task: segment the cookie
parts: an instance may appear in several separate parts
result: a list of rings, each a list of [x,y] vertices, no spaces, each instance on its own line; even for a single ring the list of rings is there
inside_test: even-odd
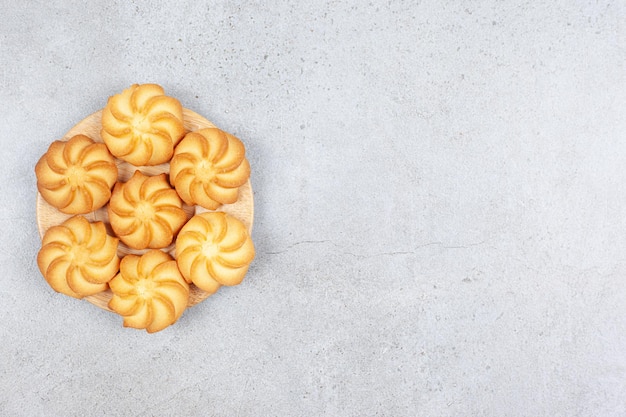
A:
[[[245,157],[245,148],[242,142],[234,136],[217,128],[207,128],[188,133],[175,149],[174,155],[170,163],[170,181],[184,202],[189,205],[198,205],[213,211],[223,204],[231,204],[237,201],[239,187],[246,183],[250,175],[250,166],[248,161]]]
[[[157,176],[147,176],[136,170],[130,180],[125,183],[118,182],[114,187],[108,208],[109,219],[112,229],[124,244],[134,249],[157,248],[164,248],[171,244],[175,235],[188,219],[182,208],[182,202],[175,190],[170,187],[165,174],[161,174]]]
[[[114,159],[104,144],[95,142],[90,138],[84,135],[76,135],[66,142],[60,141],[53,142],[47,151],[36,164],[35,171],[37,179],[37,187],[44,200],[60,211],[67,214],[86,214],[104,206],[108,201],[111,195],[111,188],[116,182],[118,175],[117,167]]]
[[[254,245],[246,228],[243,223],[234,217],[222,212],[206,212],[193,216],[181,230],[176,240],[176,257],[178,266],[184,278],[206,292],[215,293],[222,285],[231,286],[241,283],[255,254]]]
[[[155,84],[135,84],[120,93],[110,97],[102,113],[102,125],[101,136],[113,155],[136,166],[149,165],[156,165],[169,161],[173,154],[174,146],[181,140],[185,133],[183,122],[183,108],[179,101],[172,97],[165,95],[163,88]]]
[[[120,262],[117,255],[118,239],[110,236],[106,232],[105,225],[101,222],[91,223],[81,216],[74,216],[58,226],[51,227],[44,235],[41,248],[37,257],[37,264],[42,274],[50,286],[56,291],[72,297],[79,298],[98,293],[107,289],[107,284],[115,275],[118,271]]]
[[[123,326],[141,329],[145,329],[150,333],[160,331],[176,322],[188,305],[189,287],[181,275],[174,260],[167,254],[158,250],[152,250],[141,256],[127,255],[122,259],[119,274],[112,279],[109,284],[113,295],[108,305],[110,309],[123,316]]]

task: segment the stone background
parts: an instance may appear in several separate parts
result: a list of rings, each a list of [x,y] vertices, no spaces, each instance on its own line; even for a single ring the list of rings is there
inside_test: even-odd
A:
[[[0,416],[14,416],[622,416],[626,415],[626,7],[621,1],[327,1],[291,2],[231,1],[24,1],[0,1],[0,132],[3,179],[0,183]],[[171,95],[244,141],[253,170],[256,258],[243,284],[225,289],[184,314],[176,325],[154,335],[122,327],[120,317],[52,291],[41,277],[35,262],[40,243],[35,221],[35,163],[52,142],[131,83],[158,82]]]

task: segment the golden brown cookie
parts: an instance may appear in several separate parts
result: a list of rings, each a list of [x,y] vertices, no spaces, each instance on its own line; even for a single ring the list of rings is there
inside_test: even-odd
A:
[[[101,136],[113,155],[136,166],[161,164],[170,160],[173,154],[174,147],[186,133],[183,124],[183,110],[179,101],[172,97],[166,96],[162,87],[155,84],[147,84],[139,85],[135,84],[120,93],[110,97],[102,113],[102,127]]]
[[[114,295],[107,306],[111,309],[124,317],[124,326],[141,329],[145,329],[150,333],[159,331],[176,322],[188,305],[189,287],[181,275],[174,260],[164,252],[157,250],[152,250],[141,256],[127,255],[121,260],[120,273],[110,281],[110,287]]]
[[[45,233],[37,259],[38,266],[45,279],[54,290],[72,297],[79,298],[106,290],[107,284],[115,275],[118,271],[120,261],[117,255],[118,239],[107,235],[105,227],[102,222],[91,223],[81,216],[74,216],[58,226],[53,226]]]
[[[157,248],[164,248],[171,244],[175,235],[183,225],[187,219],[186,215],[182,208],[182,202],[175,190],[171,188],[167,181],[165,174],[149,177],[136,170],[130,180],[125,183],[118,182],[114,187],[108,208],[109,220],[114,232],[125,244],[134,249]]]
[[[243,143],[236,137],[217,128],[206,128],[194,132],[188,133],[175,149],[174,155],[170,163],[170,181],[184,202],[189,205],[199,205],[210,210],[216,210],[220,205],[235,203],[238,198],[238,188],[246,183],[250,175],[250,166],[248,161],[245,157],[245,149]]]
[[[87,136],[81,135],[76,135],[66,142],[60,141],[53,142],[46,153],[40,158],[35,168],[38,189],[45,201],[62,212],[69,214],[85,214],[104,206],[110,198],[111,188],[117,179],[118,171],[113,157],[104,144],[95,142]]]
[[[243,279],[255,254],[254,246],[250,236],[244,224],[234,217],[222,212],[206,212],[193,216],[181,230],[176,241],[176,257],[178,266],[184,278],[206,292],[213,293],[217,291],[221,285],[231,286],[239,284]]]

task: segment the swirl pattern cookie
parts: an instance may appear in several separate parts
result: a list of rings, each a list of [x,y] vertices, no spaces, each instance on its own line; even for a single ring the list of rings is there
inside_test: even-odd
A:
[[[109,220],[114,232],[125,244],[134,249],[157,248],[164,248],[171,244],[175,235],[188,219],[182,208],[182,202],[175,190],[171,188],[166,179],[166,174],[151,177],[143,174],[139,171],[136,171],[127,183],[117,183],[114,188],[108,208]]]
[[[75,298],[80,298],[106,290],[108,281],[112,279],[118,271],[120,262],[117,255],[118,239],[107,235],[105,227],[102,222],[91,223],[81,216],[74,216],[58,226],[51,227],[43,237],[42,246],[38,254],[37,261],[39,269],[50,286],[56,291]]]
[[[159,331],[176,322],[188,305],[189,287],[181,275],[174,260],[164,252],[157,250],[152,250],[141,256],[128,255],[123,258],[120,267],[120,273],[110,281],[110,287],[114,295],[109,303],[109,308],[122,316],[124,326],[140,329],[145,329],[150,333]]]
[[[198,205],[213,211],[223,204],[230,204],[237,201],[239,187],[246,183],[250,175],[250,166],[248,161],[245,157],[245,149],[243,143],[233,135],[216,128],[207,128],[188,133],[176,148],[170,164],[170,181],[184,202],[189,205]]]
[[[243,279],[255,254],[253,243],[249,234],[243,223],[234,217],[222,212],[206,212],[193,216],[181,230],[176,241],[176,257],[179,269],[187,282],[192,282],[201,289],[209,293],[215,293],[221,285],[231,286],[239,284]]]
[[[51,205],[66,214],[85,214],[104,206],[108,201],[111,195],[111,188],[117,179],[118,171],[113,157],[103,143],[96,143],[88,137],[83,135],[76,135],[66,142],[60,141],[53,142],[45,154],[40,158],[35,168],[38,189],[42,197]]]
[[[102,127],[101,136],[113,155],[136,166],[147,165],[156,165],[169,161],[173,154],[174,146],[181,140],[185,133],[183,122],[183,110],[179,101],[172,97],[166,96],[162,87],[155,84],[147,84],[139,85],[135,84],[122,92],[110,97],[102,113]]]

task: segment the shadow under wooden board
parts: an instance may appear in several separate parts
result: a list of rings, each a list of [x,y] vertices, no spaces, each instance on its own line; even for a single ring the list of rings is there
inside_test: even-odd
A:
[[[250,180],[239,189],[239,197],[237,202],[220,206],[217,211],[225,212],[241,220],[246,226],[250,233],[252,229],[254,210],[253,194]],[[45,201],[38,192],[36,204],[36,217],[39,232],[41,239],[50,227],[61,224],[72,216],[60,212]],[[83,134],[98,142],[103,142],[100,133],[102,127],[101,122],[102,111],[100,110],[84,119],[67,132],[61,140],[66,141],[78,134]],[[127,182],[137,169],[146,175],[158,175],[162,173],[169,173],[169,163],[152,166],[136,167],[120,159],[116,159],[118,170],[118,181]],[[193,131],[216,126],[200,115],[188,109],[183,109],[183,116],[184,126],[187,131]],[[108,220],[107,205],[93,212],[82,215],[91,222],[100,221],[104,223],[109,234],[114,235]],[[108,303],[112,296],[112,292],[108,288],[106,291],[83,298],[101,308],[111,311],[108,307]],[[195,305],[212,295],[190,283],[189,307]],[[118,248],[118,256],[122,257],[128,254],[142,254],[148,251],[131,249],[120,241]],[[195,214],[208,211],[199,206],[189,206],[182,204],[189,220]],[[169,247],[161,249],[175,258],[175,246],[173,242]]]

